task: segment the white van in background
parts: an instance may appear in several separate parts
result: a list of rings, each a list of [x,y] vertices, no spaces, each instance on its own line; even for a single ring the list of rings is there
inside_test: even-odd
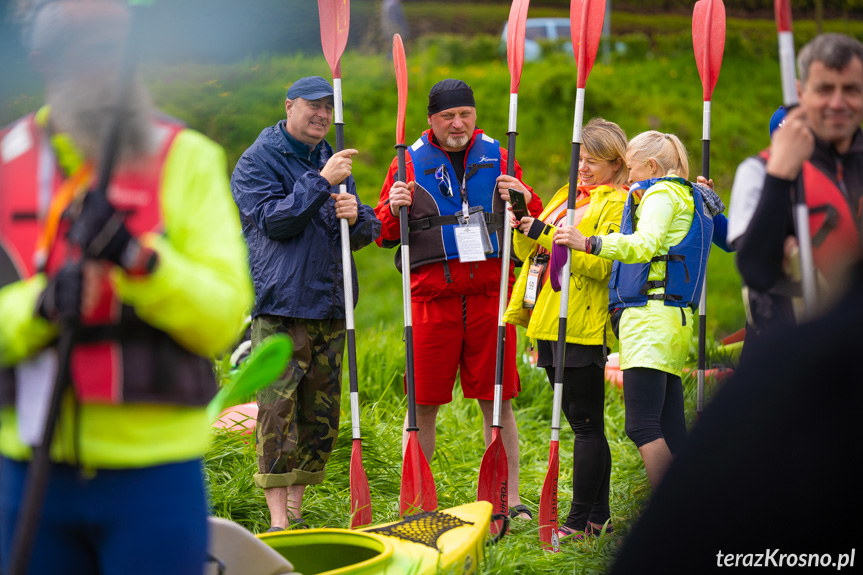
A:
[[[570,22],[569,18],[526,18],[524,61],[535,61],[542,58],[542,49],[539,40],[557,41],[562,42],[564,52],[573,55]],[[501,37],[501,41],[505,49],[507,35],[508,21],[504,27]]]

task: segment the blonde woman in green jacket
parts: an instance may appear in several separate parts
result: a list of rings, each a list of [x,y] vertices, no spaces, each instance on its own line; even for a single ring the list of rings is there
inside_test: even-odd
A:
[[[681,375],[692,337],[692,313],[689,306],[679,307],[666,305],[664,300],[650,298],[644,306],[623,308],[619,323],[620,355],[626,415],[625,431],[640,451],[651,486],[657,487],[674,454],[686,440],[686,430]],[[693,194],[679,179],[688,177],[688,161],[685,149],[677,136],[651,131],[636,136],[629,144],[626,156],[630,184],[656,178],[674,177],[679,180],[659,180],[644,190],[633,190],[634,199],[640,195],[640,203],[634,211],[634,225],[632,234],[595,232],[571,228],[559,229],[554,241],[557,245],[573,248],[575,259],[586,257],[611,263],[614,259],[626,264],[650,262],[647,280],[656,284],[644,293],[663,296],[665,288],[658,284],[666,279],[666,262],[658,258],[668,255],[670,247],[680,244],[692,226],[695,207]],[[690,262],[689,272],[698,283],[697,266]],[[583,254],[588,246],[592,255]]]
[[[573,454],[573,498],[568,516],[560,528],[561,536],[580,538],[586,533],[598,533],[610,518],[609,491],[611,455],[604,431],[604,386],[605,344],[612,336],[608,319],[608,283],[612,262],[578,253],[572,259],[566,354],[564,368],[563,411],[575,435]],[[516,256],[524,262],[505,316],[505,322],[526,327],[528,337],[537,340],[538,366],[544,368],[552,385],[557,362],[556,351],[560,294],[553,290],[548,271],[554,234],[565,218],[569,188],[567,184],[557,192],[539,218],[524,217],[518,223],[513,245]],[[625,132],[613,123],[596,117],[584,127],[579,166],[579,184],[576,205],[576,226],[588,234],[609,233],[618,231],[626,195],[627,170],[623,161],[627,143]]]

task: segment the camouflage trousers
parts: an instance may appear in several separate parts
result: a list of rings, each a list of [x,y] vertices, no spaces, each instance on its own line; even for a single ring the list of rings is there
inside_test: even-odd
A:
[[[256,428],[256,448],[258,472],[254,477],[256,485],[263,488],[318,484],[324,480],[324,470],[337,438],[339,426],[341,367],[346,335],[344,320],[308,320],[262,315],[253,319],[251,337],[253,347],[266,337],[275,333],[285,333],[292,338],[294,346],[293,355],[283,374],[269,386],[258,392],[257,399],[259,410]]]

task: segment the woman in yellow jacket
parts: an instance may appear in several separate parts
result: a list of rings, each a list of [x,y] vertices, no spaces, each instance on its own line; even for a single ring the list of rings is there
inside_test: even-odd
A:
[[[563,411],[575,435],[573,454],[573,498],[567,519],[560,527],[560,535],[580,538],[585,533],[598,533],[610,517],[609,494],[611,455],[604,431],[604,387],[605,345],[612,337],[608,317],[608,283],[612,262],[574,252],[571,269],[566,355],[564,364]],[[553,385],[555,368],[560,294],[552,289],[548,269],[556,226],[564,224],[569,186],[565,185],[554,196],[538,219],[527,217],[513,223],[522,233],[514,236],[514,253],[524,262],[504,318],[509,323],[526,327],[528,337],[537,340],[538,366],[545,368],[549,381]],[[579,183],[575,217],[576,226],[587,234],[607,234],[618,230],[626,196],[627,171],[624,161],[627,139],[622,129],[614,123],[596,117],[584,127],[579,166]]]

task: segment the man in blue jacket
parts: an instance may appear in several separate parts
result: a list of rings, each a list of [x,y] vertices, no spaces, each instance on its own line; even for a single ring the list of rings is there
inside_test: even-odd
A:
[[[360,204],[351,172],[354,148],[336,153],[324,139],[333,120],[333,88],[322,77],[305,77],[294,82],[287,92],[285,106],[287,119],[263,130],[253,145],[242,155],[232,175],[232,193],[240,211],[257,301],[252,312],[252,346],[273,333],[286,333],[294,340],[294,355],[282,376],[258,395],[259,412],[256,431],[258,470],[254,482],[264,490],[271,517],[271,531],[306,526],[301,517],[301,502],[306,485],[322,483],[324,468],[338,435],[341,364],[346,334],[339,218],[348,219],[351,249],[357,250],[376,240],[381,227],[371,207]],[[359,298],[356,270],[352,261],[354,302]],[[346,184],[347,193],[334,193],[340,183]]]

